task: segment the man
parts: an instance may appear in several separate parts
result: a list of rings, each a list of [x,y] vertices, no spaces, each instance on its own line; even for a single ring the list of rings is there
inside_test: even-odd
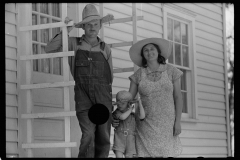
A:
[[[92,157],[101,158],[108,157],[110,148],[110,139],[111,119],[111,115],[107,122],[101,125],[97,125],[89,121],[88,112],[93,104],[100,103],[106,106],[111,114],[112,110],[112,84],[113,80],[112,57],[110,47],[97,36],[102,26],[102,24],[114,19],[112,15],[108,15],[102,18],[93,4],[87,4],[84,9],[82,15],[83,20],[71,27],[68,27],[68,33],[74,28],[82,28],[85,33],[80,37],[68,37],[68,43],[69,51],[75,51],[75,56],[69,57],[69,61],[70,69],[75,81],[75,85],[74,89],[75,93],[75,101],[76,113],[82,133],[82,136],[80,144],[78,157]],[[62,33],[60,32],[48,43],[45,49],[46,53],[58,52],[62,51]],[[66,16],[65,22],[66,24],[71,20]]]

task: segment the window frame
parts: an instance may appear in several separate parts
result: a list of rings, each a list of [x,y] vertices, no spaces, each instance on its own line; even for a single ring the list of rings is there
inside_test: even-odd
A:
[[[187,73],[186,77],[187,85],[187,93],[188,91],[187,97],[188,109],[189,113],[182,113],[182,121],[187,120],[185,121],[190,121],[194,122],[198,119],[198,115],[197,94],[197,83],[196,79],[197,75],[196,70],[196,49],[195,44],[196,46],[195,39],[195,23],[196,17],[197,15],[192,12],[178,6],[171,4],[163,4],[163,26],[164,30],[163,35],[164,39],[167,39],[168,34],[167,29],[167,19],[168,17],[188,24],[188,28],[189,54],[189,68],[181,66],[180,67],[176,65],[172,64],[170,64],[178,68],[186,70],[191,70],[191,73]],[[191,83],[192,84],[188,85],[190,81]]]
[[[37,11],[33,10],[32,8],[33,3],[31,3],[31,14],[36,16],[37,20],[37,24],[35,25],[40,25],[41,23],[41,17],[47,18],[48,23],[52,23],[54,21],[58,21],[60,22],[62,20],[61,15],[62,10],[61,5],[61,3],[57,3],[59,4],[59,17],[53,16],[52,12],[52,4],[54,3],[47,3],[48,7],[48,14],[44,13],[41,12],[40,5],[41,3],[36,3],[35,2]],[[62,76],[63,74],[63,61],[61,57],[60,60],[60,74],[58,74],[54,73],[54,58],[49,58],[50,60],[50,69],[49,67],[50,73],[45,73],[47,72],[42,71],[42,61],[46,59],[38,60],[33,60],[32,63],[34,63],[34,61],[37,61],[37,66],[38,70],[36,72],[33,68],[33,72],[35,72],[43,74],[50,74],[56,76]],[[41,30],[33,30],[36,31],[37,37],[37,41],[36,41],[32,39],[32,44],[30,45],[37,45],[37,53],[40,54],[41,54],[41,47],[43,47],[47,45],[47,43],[42,42],[41,35]],[[50,29],[46,29],[48,30],[48,33],[49,41],[52,37],[52,33],[54,28]],[[33,31],[31,31],[32,33],[30,34],[33,34]],[[32,25],[32,20],[31,23]]]

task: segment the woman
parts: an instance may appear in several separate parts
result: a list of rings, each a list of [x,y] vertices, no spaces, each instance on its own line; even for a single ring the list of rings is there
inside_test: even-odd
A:
[[[130,58],[136,65],[140,67],[134,74],[129,77],[131,82],[129,92],[135,97],[138,91],[140,96],[145,113],[145,119],[141,122],[138,118],[136,121],[136,149],[138,157],[175,157],[181,154],[182,146],[178,136],[181,132],[181,127],[180,122],[182,110],[182,98],[180,88],[180,78],[183,73],[175,67],[165,62],[171,53],[172,43],[166,40],[159,38],[149,38],[136,42],[130,49]],[[117,126],[115,124],[113,122],[113,126]]]

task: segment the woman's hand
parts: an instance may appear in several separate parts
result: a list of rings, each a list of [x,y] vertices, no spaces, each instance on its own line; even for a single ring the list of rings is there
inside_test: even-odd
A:
[[[175,122],[173,130],[173,136],[176,136],[180,134],[181,132],[181,126],[180,122]]]

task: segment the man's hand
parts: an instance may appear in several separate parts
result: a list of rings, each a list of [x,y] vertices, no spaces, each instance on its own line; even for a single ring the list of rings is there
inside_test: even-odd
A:
[[[64,21],[65,24],[67,24],[71,21],[74,21],[68,17],[66,17]],[[68,33],[75,27],[73,26],[69,26],[67,27]]]

